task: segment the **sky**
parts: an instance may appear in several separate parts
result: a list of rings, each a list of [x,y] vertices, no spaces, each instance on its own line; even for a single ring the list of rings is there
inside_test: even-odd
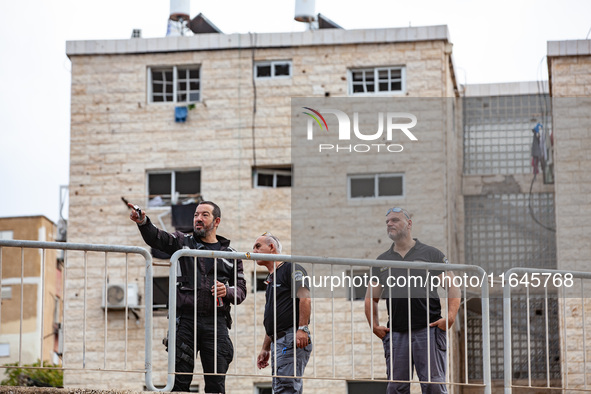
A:
[[[143,38],[165,36],[170,8],[170,0],[0,0],[0,191],[0,217],[44,215],[56,223],[60,216],[60,187],[69,183],[70,77],[71,64],[65,53],[66,41],[114,39],[129,39],[133,29],[141,29]],[[360,29],[439,25],[448,25],[453,46],[453,56],[459,83],[466,84],[547,80],[546,49],[547,41],[591,38],[591,0],[503,0],[491,1],[465,0],[366,0],[362,2],[337,0],[315,0],[316,13],[321,13],[346,29]],[[296,0],[191,0],[191,18],[200,12],[225,33],[254,33],[304,31],[306,26],[293,20]],[[67,219],[67,204],[61,213]]]

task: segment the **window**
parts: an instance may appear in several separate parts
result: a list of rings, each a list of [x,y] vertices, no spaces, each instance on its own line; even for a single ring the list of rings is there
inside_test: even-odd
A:
[[[386,67],[382,68],[355,69],[349,71],[349,94],[368,94],[391,93],[399,93],[405,91],[405,71],[404,67]]]
[[[255,383],[255,394],[271,394],[273,393],[272,388],[272,384],[270,383]]]
[[[255,74],[256,78],[266,79],[271,78],[287,78],[291,77],[291,61],[268,61],[264,62],[257,62],[255,65]]]
[[[0,231],[0,240],[12,240],[13,238],[13,231],[11,230],[3,230],[5,231]]]
[[[255,167],[253,170],[253,187],[258,188],[268,188],[291,187],[292,183],[292,172],[291,167]]]
[[[9,357],[10,355],[10,343],[0,343],[0,357]]]
[[[404,195],[404,178],[402,174],[372,174],[370,175],[351,175],[348,177],[349,195],[350,199],[360,198],[400,197]]]
[[[187,66],[179,67],[175,66],[166,68],[149,68],[149,92],[150,102],[167,102],[186,103],[200,101],[200,68],[197,66]]]
[[[168,206],[182,202],[191,202],[200,194],[200,170],[177,171],[171,170],[163,171],[151,172],[147,174],[148,178],[147,182],[148,186],[148,207]]]
[[[268,276],[268,272],[264,271],[257,271],[255,276],[255,272],[253,272],[252,289],[253,294],[255,291],[255,283],[256,285],[256,292],[265,292],[267,287],[266,280]]]
[[[167,276],[165,277],[153,277],[153,310],[167,309],[169,288],[169,277]]]
[[[1,289],[1,299],[12,299],[12,288],[13,287],[9,286],[4,287],[4,285]]]

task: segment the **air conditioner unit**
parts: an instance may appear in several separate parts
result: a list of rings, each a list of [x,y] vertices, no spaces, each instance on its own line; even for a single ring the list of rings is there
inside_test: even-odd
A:
[[[112,309],[123,309],[127,306],[129,308],[136,308],[139,304],[139,292],[137,283],[129,283],[127,287],[127,294],[125,293],[125,284],[107,284],[107,287],[103,291],[102,307]],[[126,301],[126,295],[127,297],[127,304]]]

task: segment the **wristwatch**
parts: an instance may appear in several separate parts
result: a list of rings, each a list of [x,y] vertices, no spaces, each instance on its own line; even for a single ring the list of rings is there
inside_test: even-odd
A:
[[[298,330],[301,330],[308,334],[310,337],[310,331],[307,325],[303,325],[305,326],[300,326],[299,325]]]

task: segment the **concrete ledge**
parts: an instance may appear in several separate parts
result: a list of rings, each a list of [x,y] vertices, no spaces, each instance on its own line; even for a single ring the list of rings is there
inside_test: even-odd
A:
[[[533,174],[515,174],[513,175],[464,175],[462,181],[462,191],[464,196],[493,194],[504,193],[511,193],[528,194],[530,188]],[[542,174],[538,174],[532,189],[532,193],[554,193],[555,189],[553,184],[544,184]]]
[[[0,393],[13,394],[125,394],[148,393],[154,393],[152,392],[145,392],[125,390],[104,390],[80,388],[65,388],[43,387],[29,387],[7,386],[0,386]]]
[[[505,83],[487,84],[469,84],[465,86],[465,97],[471,97],[495,96],[516,95],[523,95],[544,93],[548,93],[548,81],[528,81],[526,82]]]
[[[547,57],[572,56],[582,56],[591,55],[591,40],[568,40],[564,41],[547,41]]]
[[[168,52],[262,48],[306,46],[385,43],[431,41],[442,40],[450,43],[450,37],[447,25],[399,28],[346,30],[338,29],[327,29],[298,32],[276,33],[222,34],[202,34],[191,36],[148,38],[137,38],[117,40],[66,41],[66,52],[67,56],[86,55],[149,53]]]

